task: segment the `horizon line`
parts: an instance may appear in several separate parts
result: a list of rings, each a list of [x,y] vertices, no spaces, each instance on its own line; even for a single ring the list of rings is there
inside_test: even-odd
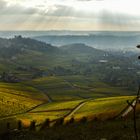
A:
[[[53,30],[0,30],[0,32],[43,32],[54,31],[58,32],[63,31],[76,32],[140,32],[140,30],[55,30],[51,29]]]

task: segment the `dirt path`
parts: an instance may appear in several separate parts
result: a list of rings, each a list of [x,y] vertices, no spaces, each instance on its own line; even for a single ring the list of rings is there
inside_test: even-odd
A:
[[[71,117],[81,108],[89,101],[94,99],[88,99],[80,103],[72,110],[66,115],[64,116],[65,120],[67,117]]]
[[[124,117],[128,115],[133,109],[130,105],[122,112],[121,117]],[[139,97],[138,99],[136,98],[137,99],[133,100],[131,104],[134,106],[138,103]]]
[[[85,102],[83,102],[80,104],[67,115],[66,117],[71,117],[82,107],[87,103]]]
[[[53,102],[52,97],[51,99],[50,94],[49,96],[47,92],[42,90],[47,97],[48,98],[48,102],[51,103]]]

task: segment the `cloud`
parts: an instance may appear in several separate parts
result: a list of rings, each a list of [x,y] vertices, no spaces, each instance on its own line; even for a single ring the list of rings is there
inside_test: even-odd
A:
[[[121,5],[117,5],[113,3],[111,4],[112,8],[113,9],[109,8],[110,4],[110,3],[104,0],[103,1],[105,2],[101,3],[96,2],[97,1],[102,1],[100,0],[64,0],[62,3],[62,0],[49,0],[41,3],[36,0],[24,0],[25,2],[23,5],[22,0],[19,0],[18,3],[14,2],[10,3],[10,0],[0,0],[0,19],[1,17],[0,27],[1,29],[6,28],[16,27],[17,25],[23,27],[30,29],[28,28],[39,28],[37,27],[44,29],[46,26],[50,29],[54,27],[59,29],[60,27],[63,28],[67,27],[68,29],[77,28],[89,28],[95,27],[108,28],[115,28],[126,27],[131,28],[134,26],[140,27],[140,15],[138,14],[134,14],[137,12],[134,12],[133,16],[131,15],[129,11],[134,11],[133,8],[129,10],[123,8],[123,6],[119,9],[116,7]],[[36,2],[34,1],[38,2],[32,6],[32,2]],[[31,1],[30,5],[27,4]],[[72,1],[74,2],[76,3],[72,3]],[[110,1],[112,0],[107,0]]]
[[[0,1],[0,9],[1,9],[5,8],[7,3],[4,1]]]
[[[76,0],[79,1],[88,1],[86,2],[93,1],[105,1],[103,0]]]
[[[107,11],[104,11],[100,12],[100,13],[98,17],[98,22],[101,23],[112,25],[119,26],[127,26],[134,25],[134,26],[139,24],[140,26],[140,16],[132,16],[128,14],[110,13],[112,12]]]
[[[2,15],[12,15],[27,14],[34,14],[38,12],[39,10],[36,8],[30,8],[32,7],[28,8],[17,4],[9,5],[8,6],[8,2],[4,1],[0,1],[0,10],[1,8],[0,13]]]
[[[96,13],[94,12],[89,13],[88,11],[85,11],[81,9],[75,9],[75,8],[71,6],[61,5],[53,5],[53,6],[48,8],[44,14],[47,16],[55,16],[60,18],[64,17],[68,17],[69,19],[69,17],[74,18],[89,18],[93,17],[92,18],[94,17]],[[43,14],[43,11],[40,13]]]
[[[53,5],[52,7],[48,8],[47,13],[45,14],[52,16],[70,16],[74,14],[75,13],[75,9],[73,7],[61,5]]]
[[[54,6],[49,8],[47,12],[45,14],[48,16],[53,16],[61,18],[62,17],[66,17],[77,18],[81,19],[80,18],[90,22],[91,21],[95,21],[99,23],[114,24],[114,25],[117,24],[119,25],[124,24],[128,24],[139,23],[140,21],[140,16],[136,15],[138,16],[131,16],[130,14],[118,13],[115,12],[115,13],[108,10],[94,11],[95,10],[88,12],[90,11],[77,10],[74,8],[70,6],[58,5],[54,5]]]

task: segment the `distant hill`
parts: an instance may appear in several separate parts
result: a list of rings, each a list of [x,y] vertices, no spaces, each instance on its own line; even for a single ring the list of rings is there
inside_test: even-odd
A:
[[[46,43],[29,38],[24,38],[21,36],[15,36],[14,38],[10,39],[6,39],[0,38],[0,58],[2,58],[14,61],[15,62],[19,62],[23,64],[23,63],[25,60],[27,65],[28,63],[28,62],[32,60],[33,64],[34,62],[38,62],[38,66],[39,65],[47,62],[42,62],[47,59],[49,64],[50,57],[52,62],[55,61],[54,64],[56,64],[57,57],[59,57],[60,61],[65,61],[60,58],[63,57],[63,59],[76,59],[74,58],[80,55],[91,56],[103,56],[105,52],[104,51],[93,48],[82,43],[77,43],[73,44],[65,45],[59,48]],[[71,56],[72,54],[73,58]],[[32,65],[31,62],[30,64]],[[20,59],[21,58],[23,59]]]
[[[29,50],[37,51],[42,52],[54,52],[59,50],[55,47],[49,44],[43,43],[43,42],[28,38],[23,38],[20,36],[15,36],[15,38],[9,39],[4,39],[0,38],[0,55],[5,58],[6,57],[12,57],[12,56],[14,57],[15,55],[22,54]]]
[[[81,35],[53,35],[39,36],[33,37],[36,39],[44,42],[51,43],[53,45],[61,46],[64,45],[68,44],[81,43],[86,44],[90,46],[98,49],[102,49],[107,50],[105,49],[118,50],[129,50],[136,51],[135,46],[140,43],[140,36],[136,34],[134,35],[130,33],[127,35],[122,34],[124,33],[118,32],[118,34],[99,34]]]
[[[59,48],[66,51],[68,51],[70,53],[76,54],[75,53],[93,54],[93,55],[96,54],[100,55],[101,53],[103,55],[105,52],[101,50],[96,49],[85,44],[81,43],[77,43],[73,44],[65,45]]]
[[[32,79],[39,77],[51,75],[77,75],[81,74],[85,75],[89,75],[93,74],[98,76],[99,78],[103,80],[111,83],[120,84],[120,80],[126,79],[128,82],[127,77],[130,77],[130,73],[134,78],[135,81],[134,73],[138,74],[139,66],[135,56],[128,55],[127,57],[122,53],[117,54],[97,49],[89,46],[83,43],[75,43],[64,45],[60,47],[56,47],[50,44],[49,44],[29,38],[24,38],[21,36],[16,36],[11,39],[0,39],[0,76],[1,78],[4,71],[8,76],[11,75],[21,80]],[[120,70],[114,70],[115,67],[120,68]],[[128,57],[132,57],[128,60]],[[129,75],[127,76],[126,73]],[[119,78],[122,77],[123,79]],[[137,82],[132,82],[135,83]]]
[[[60,53],[60,50],[56,47],[52,46],[51,44],[47,44],[43,42],[39,41],[29,38],[24,38],[21,36],[15,36],[14,38],[8,39],[0,38],[0,77],[3,72],[14,73],[16,75],[20,74],[20,77],[31,77],[28,75],[40,75],[41,71],[40,72],[40,67],[43,66],[45,67],[50,61],[50,56],[55,56],[55,55]],[[24,76],[21,76],[22,75]]]

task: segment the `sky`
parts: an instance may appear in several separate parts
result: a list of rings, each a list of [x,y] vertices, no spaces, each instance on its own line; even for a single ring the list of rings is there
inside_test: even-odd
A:
[[[86,31],[90,30],[95,31],[140,31],[140,0],[0,0],[0,30],[75,30],[82,31],[86,30]]]

